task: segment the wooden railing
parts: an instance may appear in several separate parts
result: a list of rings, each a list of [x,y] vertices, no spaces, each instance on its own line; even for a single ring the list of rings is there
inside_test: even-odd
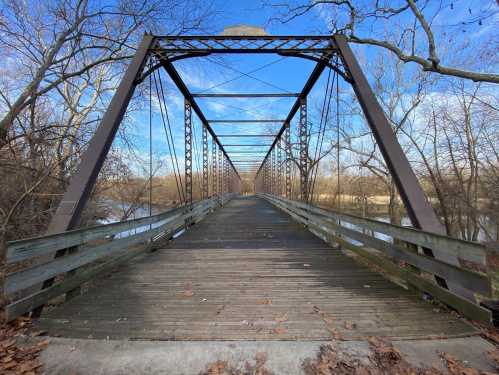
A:
[[[235,194],[226,194],[221,197],[214,197],[194,203],[190,208],[183,206],[152,216],[121,222],[68,231],[63,233],[9,242],[7,246],[6,264],[8,272],[4,281],[4,293],[9,301],[5,308],[5,315],[9,321],[46,303],[54,298],[71,291],[100,274],[154,247],[159,239],[169,239],[188,225],[199,222],[219,205],[227,203]],[[50,279],[56,280],[49,288],[41,289],[43,282]],[[64,251],[64,256],[54,257],[55,253]],[[58,276],[66,273],[64,278]]]
[[[464,241],[411,228],[398,226],[387,223],[330,210],[268,194],[259,194],[264,198],[306,226],[315,234],[331,244],[336,244],[355,253],[405,284],[430,295],[458,311],[468,318],[488,324],[492,322],[492,312],[480,305],[479,301],[492,297],[498,298],[492,285],[498,270],[491,269],[488,258],[497,259],[497,253],[490,257],[491,250],[478,243]],[[455,294],[431,281],[427,274],[435,275],[459,285],[473,293],[477,302],[471,301]],[[422,254],[423,248],[452,254],[459,259],[459,267]]]

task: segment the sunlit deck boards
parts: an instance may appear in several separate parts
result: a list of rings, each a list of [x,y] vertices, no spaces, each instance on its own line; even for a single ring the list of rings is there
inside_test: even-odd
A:
[[[388,336],[394,338],[421,338],[435,335],[449,337],[476,333],[473,328],[447,313],[441,311],[333,249],[265,201],[257,198],[240,198],[232,201],[223,209],[210,216],[164,248],[119,268],[109,276],[97,281],[87,293],[42,315],[39,326],[50,334],[64,337],[126,339],[189,340],[321,340],[333,338],[359,339],[374,335]]]

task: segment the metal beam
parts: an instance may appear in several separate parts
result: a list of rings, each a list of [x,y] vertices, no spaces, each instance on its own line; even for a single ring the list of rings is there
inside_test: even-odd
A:
[[[300,99],[300,113],[298,134],[299,138],[299,147],[300,145],[299,154],[300,180],[300,196],[302,201],[308,202],[308,141],[307,106],[307,102],[306,97]]]
[[[203,159],[202,192],[202,198],[206,200],[209,196],[209,174],[208,151],[208,133],[206,127],[202,127],[202,153]]]
[[[271,146],[271,144],[226,144],[225,147],[254,147],[258,146],[265,147]]]
[[[218,139],[216,134],[211,127],[208,122],[203,113],[185,84],[177,71],[171,62],[161,56],[159,56],[161,64],[184,97],[186,99],[191,103],[191,106],[203,125],[205,126],[212,137],[214,138],[223,154],[227,156],[225,150],[222,145]],[[229,162],[230,164],[230,157]]]
[[[413,225],[418,228],[436,233],[443,234],[444,230],[433,209],[427,199],[419,182],[388,121],[371,88],[345,38],[337,35],[333,37],[338,47],[342,61],[352,77],[352,85],[368,122],[390,171],[396,183],[398,190],[405,205]]]
[[[214,138],[212,138],[212,150],[211,148],[212,154],[212,196],[218,195],[217,194],[217,190],[218,186],[217,181],[217,144]]]
[[[83,154],[77,170],[71,179],[68,187],[48,227],[47,234],[52,234],[66,231],[75,227],[78,223],[82,212],[87,202],[114,138],[135,88],[135,81],[140,74],[146,61],[149,49],[155,40],[151,35],[145,35],[142,40],[105,113],[87,148]]]
[[[286,120],[278,119],[264,119],[262,120],[206,120],[210,123],[214,124],[233,123],[281,123],[285,121]]]
[[[191,95],[195,98],[257,98],[280,97],[298,97],[300,93],[216,93],[218,94],[210,93],[205,94],[201,93],[194,93]]]
[[[403,150],[400,145],[394,132],[372,90],[360,66],[348,44],[345,37],[336,34],[333,38],[338,49],[340,57],[352,80],[351,84],[354,90],[385,161],[394,180],[409,217],[414,227],[438,234],[445,234],[444,228],[428,200]],[[423,249],[426,255],[435,257],[453,265],[460,265],[456,257],[443,252],[434,253],[429,249]],[[456,293],[470,299],[474,299],[472,294],[455,283],[448,283],[449,288]],[[446,281],[436,276],[437,282],[443,287],[447,286]]]
[[[291,151],[290,128],[290,123],[286,123],[285,136],[285,145],[286,155],[285,172],[286,174],[285,179],[286,189],[285,187],[286,194],[286,198],[291,199],[291,165],[292,161],[291,160],[292,156]]]
[[[186,202],[188,206],[192,206],[192,109],[191,104],[186,98],[184,101],[184,128],[185,150],[185,156],[184,160],[185,168],[185,184]]]
[[[238,137],[274,137],[277,135],[273,134],[225,134],[221,135],[218,135],[219,138],[224,137],[231,137],[229,138]]]
[[[146,62],[149,52],[155,40],[152,35],[145,35],[137,49],[100,123],[83,155],[75,173],[71,178],[67,189],[48,227],[47,234],[61,233],[75,228],[78,224],[85,206],[95,185],[96,181],[126,110],[136,86],[136,82],[140,75]],[[43,305],[33,310],[33,316],[37,318],[43,309]],[[45,289],[52,285],[54,278],[44,281],[42,288]],[[66,250],[56,251],[55,257],[59,257],[65,254]]]

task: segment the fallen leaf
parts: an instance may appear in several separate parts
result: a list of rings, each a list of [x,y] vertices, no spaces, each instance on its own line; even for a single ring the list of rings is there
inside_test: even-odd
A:
[[[496,369],[498,369],[499,371],[499,349],[494,349],[496,350],[491,350],[487,352],[488,355],[491,360],[495,363]]]
[[[285,313],[285,314],[281,316],[277,316],[275,319],[275,321],[279,323],[287,321],[288,319],[287,313]]]
[[[35,369],[41,366],[41,364],[38,360],[34,360],[32,361],[26,362],[21,364],[19,367],[18,372],[23,373],[34,370]]]
[[[334,340],[343,341],[344,339],[342,335],[336,328],[332,327],[327,327],[331,335]]]
[[[277,327],[272,330],[272,332],[275,334],[284,334],[288,332],[288,330],[286,328],[282,327]]]
[[[271,305],[272,303],[271,299],[260,299],[256,301],[257,304],[264,305]]]
[[[356,328],[356,324],[354,322],[350,321],[348,321],[348,320],[344,322],[344,327],[349,330]]]

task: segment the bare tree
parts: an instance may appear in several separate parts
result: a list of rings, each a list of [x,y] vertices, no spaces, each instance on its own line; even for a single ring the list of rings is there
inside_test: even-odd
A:
[[[162,34],[181,33],[200,28],[209,20],[210,4],[190,4],[170,0],[136,1],[120,0],[109,5],[89,0],[57,0],[46,2],[6,0],[0,6],[0,44],[5,55],[0,82],[0,110],[4,117],[1,121],[0,173],[3,187],[0,202],[0,240],[12,239],[34,235],[44,231],[56,205],[61,196],[82,152],[86,147],[117,85],[127,63],[144,31],[151,30]],[[120,160],[108,160],[99,179],[111,178],[108,169],[119,168]],[[143,106],[141,97],[144,89],[139,88],[123,125],[128,122],[130,111]],[[91,204],[86,217],[92,220],[100,215]],[[121,142],[127,143],[127,131],[120,131]],[[145,188],[140,188],[140,197],[135,197],[137,201],[141,199]]]
[[[452,12],[457,7],[462,8],[468,6],[468,18],[457,25],[447,24],[446,28],[467,25],[475,25],[482,26],[485,21],[489,21],[494,26],[494,16],[499,10],[493,1],[481,6],[475,2],[469,2],[467,6],[463,2],[451,1],[433,2],[429,0],[381,1],[368,2],[357,0],[312,0],[284,2],[263,0],[263,4],[276,10],[277,14],[270,20],[286,23],[310,13],[313,9],[320,13],[331,11],[329,33],[343,33],[350,42],[370,45],[382,48],[391,52],[403,63],[416,63],[425,71],[477,81],[499,83],[499,74],[474,70],[469,70],[443,65],[439,51],[443,46],[443,41],[450,38],[444,33],[437,36],[434,24],[436,19],[442,16],[442,11]],[[494,43],[488,46],[484,44],[482,48],[495,48]],[[386,22],[389,26],[390,34],[386,33]],[[455,39],[451,38],[453,44]]]
[[[9,131],[18,115],[41,96],[49,94],[65,82],[75,77],[79,77],[105,64],[114,63],[114,69],[118,67],[117,62],[127,61],[133,54],[134,48],[144,31],[153,30],[164,33],[182,33],[199,27],[209,7],[199,4],[184,4],[169,0],[135,1],[121,0],[104,5],[100,2],[85,0],[60,0],[48,2],[5,0],[0,7],[0,46],[10,60],[9,66],[16,72],[12,74],[16,84],[0,90],[5,112],[0,123],[0,147],[7,141]],[[185,11],[188,6],[191,12]]]

